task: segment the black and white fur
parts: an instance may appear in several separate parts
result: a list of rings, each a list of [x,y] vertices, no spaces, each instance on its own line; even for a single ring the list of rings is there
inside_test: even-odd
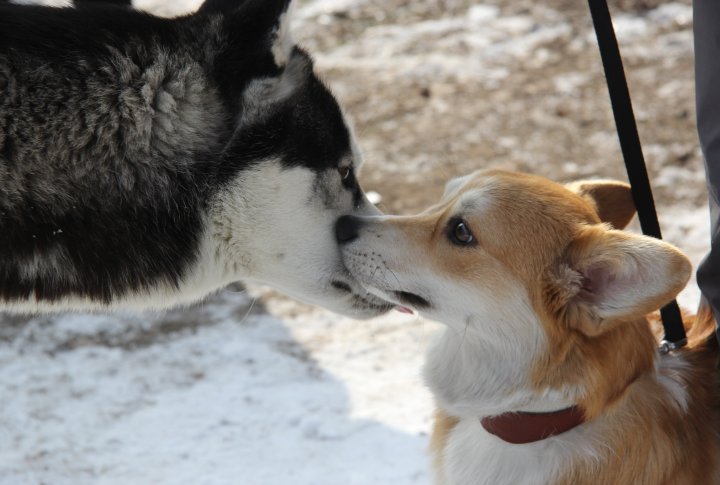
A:
[[[389,309],[386,303],[362,290],[343,265],[332,228],[340,214],[374,212],[354,177],[361,159],[343,115],[331,93],[315,75],[310,57],[293,43],[287,32],[288,0],[207,0],[195,14],[172,19],[159,18],[121,5],[81,2],[77,9],[0,4],[0,309],[17,312],[160,308],[196,301],[230,282],[241,279],[267,284],[298,298],[353,316],[371,316]]]

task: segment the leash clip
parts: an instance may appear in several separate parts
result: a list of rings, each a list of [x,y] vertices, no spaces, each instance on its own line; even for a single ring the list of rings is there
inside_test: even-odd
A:
[[[671,351],[677,350],[685,346],[688,342],[687,338],[683,338],[675,342],[666,340],[662,340],[659,346],[659,352],[663,355],[667,354]]]

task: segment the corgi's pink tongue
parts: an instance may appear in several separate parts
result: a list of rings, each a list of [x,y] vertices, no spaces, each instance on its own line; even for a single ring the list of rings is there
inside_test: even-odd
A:
[[[395,309],[396,310],[402,313],[411,314],[415,313],[409,308],[402,306],[396,306]]]

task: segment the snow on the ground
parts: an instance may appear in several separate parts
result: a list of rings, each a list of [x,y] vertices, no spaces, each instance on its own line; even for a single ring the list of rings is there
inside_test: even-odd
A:
[[[428,483],[424,454],[430,399],[420,388],[418,373],[425,345],[424,325],[417,325],[402,337],[383,338],[386,326],[406,325],[407,317],[389,317],[361,323],[328,314],[282,321],[257,308],[246,294],[226,291],[190,311],[175,311],[162,318],[154,315],[130,316],[74,315],[7,320],[0,338],[0,388],[4,397],[0,403],[0,484],[169,484],[316,485],[393,483],[404,484]]]
[[[698,266],[709,249],[710,233],[710,218],[708,210],[704,207],[692,209],[675,207],[663,207],[659,212],[659,218],[664,239],[680,248],[690,259],[694,268]],[[700,298],[700,292],[696,284],[694,272],[691,280],[678,297],[678,303],[687,310],[693,312],[697,309]]]
[[[162,315],[74,315],[26,317],[0,316],[0,485],[168,484],[309,485],[430,484],[427,450],[433,401],[419,378],[424,352],[439,325],[396,313],[361,323],[320,310],[310,310],[259,288],[251,291],[265,298],[255,303],[248,294],[228,289],[195,307]],[[521,11],[505,16],[495,5],[473,5],[462,15],[371,27],[352,41],[316,53],[319,68],[347,69],[359,76],[372,75],[385,64],[406,69],[409,76],[447,75],[492,86],[512,74],[514,63],[541,62],[548,52],[545,46],[529,54],[539,43],[566,38],[570,31],[560,11],[544,8],[533,21]],[[654,33],[662,31],[661,41],[690,55],[686,27],[679,35],[661,30],[672,24],[688,26],[689,6],[672,2],[643,15],[626,13],[619,16],[619,38],[637,41],[630,55],[656,55],[651,48]],[[665,238],[681,247],[697,265],[708,246],[708,215],[703,203],[667,206],[658,201]],[[318,22],[323,29],[325,16],[341,15],[354,5],[370,5],[372,0],[318,0],[303,2],[297,12],[301,23]],[[667,190],[681,191],[691,182],[697,187],[701,172],[666,167],[654,181]],[[166,2],[136,0],[139,7],[168,14],[191,11],[198,1]],[[553,80],[559,92],[571,93],[586,82],[587,74],[578,71]],[[698,291],[691,283],[680,301],[691,310],[697,303]],[[575,162],[558,161],[557,176],[567,178],[575,172]],[[669,156],[668,146],[646,146],[650,160]],[[400,163],[389,172],[412,172],[417,166]],[[666,81],[668,97],[688,86],[670,83]],[[598,133],[598,145],[616,144],[612,136]],[[352,83],[332,86],[340,93],[353,91]],[[499,138],[514,136],[511,131],[497,134]],[[457,53],[466,48],[471,60]]]

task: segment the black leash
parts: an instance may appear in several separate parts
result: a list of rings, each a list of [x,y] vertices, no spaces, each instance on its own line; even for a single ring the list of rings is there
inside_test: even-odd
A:
[[[643,155],[621,57],[608,7],[606,0],[588,0],[606,78],[618,135],[640,224],[644,234],[660,239],[662,238],[652,193]],[[678,303],[674,300],[660,310],[665,334],[660,348],[663,353],[683,347],[687,340]]]

